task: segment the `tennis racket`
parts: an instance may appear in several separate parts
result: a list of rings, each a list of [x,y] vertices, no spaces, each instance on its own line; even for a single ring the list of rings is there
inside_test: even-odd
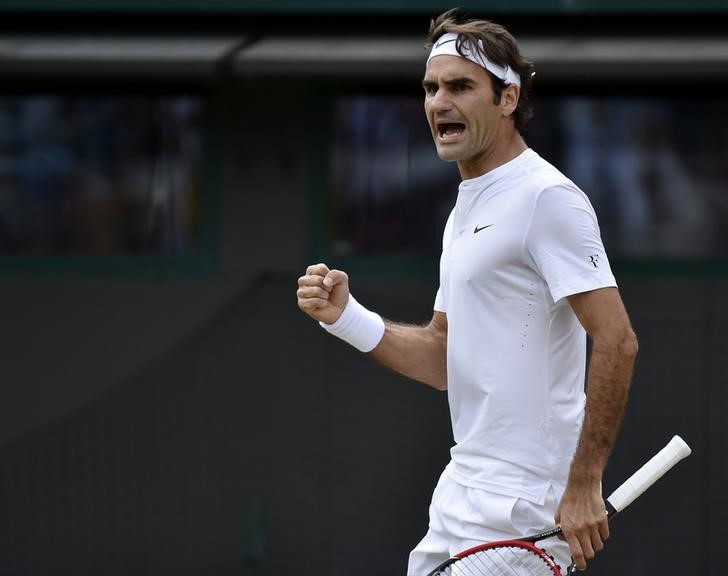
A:
[[[536,544],[543,540],[557,536],[562,533],[559,527],[535,535],[513,540],[496,541],[471,548],[452,557],[432,571],[428,576],[560,576],[573,574],[574,569],[573,562],[564,573],[552,557]],[[605,503],[608,519],[622,511],[677,463],[691,453],[689,446],[678,436],[674,436],[668,444],[631,476],[608,497]]]

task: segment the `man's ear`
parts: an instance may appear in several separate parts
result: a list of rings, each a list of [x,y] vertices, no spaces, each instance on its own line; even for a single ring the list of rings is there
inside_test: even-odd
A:
[[[501,106],[504,116],[508,116],[513,114],[517,107],[520,95],[520,87],[514,84],[511,84],[504,88],[501,95]]]

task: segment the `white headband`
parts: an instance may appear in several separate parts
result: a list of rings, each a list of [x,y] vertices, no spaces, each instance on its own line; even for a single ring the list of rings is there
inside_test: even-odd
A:
[[[428,58],[427,63],[436,56],[447,55],[463,57],[477,64],[493,74],[507,85],[514,84],[520,87],[521,83],[519,75],[512,70],[510,66],[502,67],[490,61],[484,54],[482,48],[482,41],[478,41],[482,50],[473,50],[471,42],[463,41],[461,48],[462,54],[456,49],[458,35],[454,33],[444,33],[437,41],[434,45]]]

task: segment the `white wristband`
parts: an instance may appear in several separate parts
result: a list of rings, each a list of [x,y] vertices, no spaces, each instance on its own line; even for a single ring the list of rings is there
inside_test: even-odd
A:
[[[386,325],[380,316],[364,307],[356,301],[353,295],[349,294],[348,302],[339,318],[332,324],[319,323],[324,329],[363,352],[368,352],[374,349],[383,337]]]

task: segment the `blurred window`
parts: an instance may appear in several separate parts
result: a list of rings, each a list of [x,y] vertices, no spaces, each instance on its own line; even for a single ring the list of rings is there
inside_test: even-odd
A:
[[[728,253],[728,127],[721,98],[640,95],[636,96],[549,96],[535,101],[536,113],[524,135],[528,143],[542,156],[553,163],[588,194],[599,216],[604,242],[613,259],[680,259],[725,257]],[[384,256],[398,253],[436,255],[440,250],[443,225],[456,197],[459,178],[456,166],[438,159],[425,119],[421,96],[361,94],[340,96],[334,103],[332,144],[330,154],[330,254],[334,256]]]
[[[184,256],[196,253],[200,243],[199,235],[201,180],[201,127],[202,99],[196,96],[164,95],[113,95],[13,94],[0,96],[0,255],[31,256],[120,256],[130,255]]]

